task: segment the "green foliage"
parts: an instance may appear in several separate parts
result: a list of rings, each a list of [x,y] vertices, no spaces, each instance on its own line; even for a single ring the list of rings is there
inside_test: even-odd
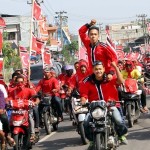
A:
[[[12,50],[11,44],[7,42],[5,42],[4,41],[2,50],[3,52],[4,62],[4,66],[5,70],[7,68],[12,68],[16,69],[17,68],[21,68],[21,65],[20,58],[17,53],[13,48]]]
[[[65,59],[64,61],[68,63],[72,63],[70,62],[74,63],[75,61],[74,55],[71,54],[74,54],[77,50],[78,52],[78,42],[76,41],[72,41],[72,43],[64,46],[62,52],[63,55]]]

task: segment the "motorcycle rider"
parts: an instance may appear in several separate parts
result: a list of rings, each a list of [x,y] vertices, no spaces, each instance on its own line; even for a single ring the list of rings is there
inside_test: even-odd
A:
[[[67,93],[68,94],[70,95],[74,88],[76,88],[78,90],[80,82],[86,77],[89,75],[88,64],[85,60],[83,60],[83,59],[79,61],[78,64],[79,66],[77,67],[79,67],[76,73],[73,77],[73,78],[70,79],[72,80],[69,80],[69,85]]]
[[[105,72],[105,69],[103,63],[99,61],[95,61],[93,64],[93,74],[84,79],[82,83],[79,88],[81,98],[81,102],[83,106],[85,104],[87,100],[90,102],[94,101],[95,100],[105,100],[106,102],[111,100],[115,100],[117,101],[119,100],[118,96],[118,92],[116,86],[124,82],[124,81],[120,72],[115,62],[113,62],[111,63],[114,68],[116,72],[117,78],[113,78],[111,81],[107,80],[107,76]],[[121,142],[125,144],[127,144],[127,141],[125,136],[123,136],[127,133],[127,129],[126,127],[123,119],[122,119],[120,111],[121,111],[121,108],[119,103],[117,103],[116,106],[113,111],[113,117],[117,126],[118,129],[117,132]],[[91,117],[90,114],[88,114],[85,119],[84,124],[85,132],[87,139],[89,139],[91,142],[88,150],[92,150],[93,148],[93,138],[91,129],[89,123],[91,121]]]
[[[20,99],[23,100],[28,100],[32,98],[32,97],[36,95],[36,94],[35,90],[28,88],[25,86],[24,77],[23,75],[18,75],[16,78],[16,85],[13,89],[13,90],[10,91],[8,96],[8,100],[16,100]],[[30,139],[34,141],[35,137],[34,121],[32,117],[30,117],[31,131],[31,137]],[[35,106],[39,104],[39,99],[40,98],[36,97],[35,96],[34,101]],[[27,134],[29,132],[28,128],[27,130]]]
[[[58,121],[61,122],[62,120],[62,106],[59,94],[59,89],[60,89],[58,80],[54,77],[52,75],[51,71],[49,67],[45,67],[43,71],[44,71],[44,78],[40,80],[37,86],[36,87],[36,92],[39,92],[41,89],[42,93],[42,96],[46,96],[47,95],[52,96],[52,98],[51,102],[55,104],[56,104],[57,108],[56,106],[58,115]]]
[[[114,73],[113,68],[111,66],[111,62],[113,61],[117,62],[117,56],[115,51],[111,49],[108,45],[99,41],[99,28],[93,25],[97,24],[96,23],[96,20],[93,19],[89,24],[86,24],[82,26],[79,30],[79,33],[81,40],[85,46],[87,50],[89,66],[90,71],[92,74],[92,65],[94,62],[95,61],[102,61],[105,67],[105,70],[107,74],[108,79],[111,80]],[[88,35],[86,35],[86,33],[88,30]]]
[[[10,145],[10,146],[14,146],[15,144],[15,142],[13,138],[11,138],[11,134],[10,127],[8,119],[8,115],[7,117],[5,108],[6,102],[6,100],[8,96],[7,92],[5,88],[1,83],[0,85],[0,126],[1,124],[0,131],[0,135],[2,147],[2,149],[5,149],[6,145],[5,141],[5,137],[7,138],[8,142]]]
[[[131,78],[135,79],[137,80],[141,78],[141,74],[138,69],[135,69],[134,67],[134,63],[133,65],[132,61],[128,60],[129,61],[126,61],[124,70],[121,71],[121,73],[124,79]],[[142,112],[144,113],[149,111],[146,105],[146,93],[141,84],[139,83],[138,85],[140,90],[142,90],[141,98],[141,102],[142,106],[141,111]]]

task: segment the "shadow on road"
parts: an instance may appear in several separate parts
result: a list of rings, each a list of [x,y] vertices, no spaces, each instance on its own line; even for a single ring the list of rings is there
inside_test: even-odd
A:
[[[82,146],[80,138],[76,137],[78,138],[66,138],[64,137],[63,139],[59,139],[51,141],[45,141],[41,143],[38,144],[38,148],[42,148],[42,150],[63,150],[61,149],[69,147],[69,149],[73,149],[77,146],[80,147],[78,146]]]
[[[127,138],[128,140],[132,140],[130,139],[135,140],[150,140],[150,131],[142,131],[146,128],[143,128],[143,130],[142,128],[140,132],[138,128],[136,133],[135,131],[137,130],[133,130],[131,134],[130,132]]]

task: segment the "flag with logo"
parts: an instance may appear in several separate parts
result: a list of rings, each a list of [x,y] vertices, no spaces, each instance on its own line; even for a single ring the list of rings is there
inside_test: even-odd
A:
[[[42,13],[40,4],[35,0],[33,4],[33,18],[34,20],[38,20],[42,19],[42,14],[41,16]]]

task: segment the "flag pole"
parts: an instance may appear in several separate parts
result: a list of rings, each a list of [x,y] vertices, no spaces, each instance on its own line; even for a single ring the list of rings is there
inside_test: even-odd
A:
[[[32,0],[32,5],[31,18],[30,31],[30,42],[29,55],[29,63],[28,76],[28,80],[30,83],[30,76],[31,72],[30,67],[30,59],[32,47],[32,38],[33,24],[33,16],[34,8],[34,4],[35,0]]]

